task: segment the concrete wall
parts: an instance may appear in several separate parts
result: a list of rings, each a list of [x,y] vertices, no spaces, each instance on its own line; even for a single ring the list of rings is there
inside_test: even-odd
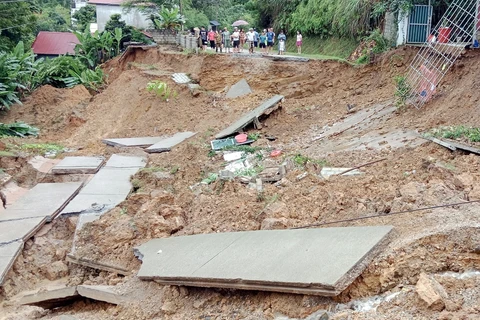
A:
[[[160,30],[150,29],[148,29],[145,31],[152,35],[154,41],[158,44],[178,44],[178,35]]]
[[[398,21],[398,25],[397,40],[396,42],[397,46],[401,45],[406,44],[407,40],[408,25],[409,15],[406,13],[399,13]]]
[[[397,26],[396,21],[395,14],[391,13],[386,13],[385,16],[383,35],[383,36],[391,42],[389,43],[396,43],[397,37]]]
[[[150,24],[149,19],[147,22],[147,17],[134,8],[128,13],[124,13],[122,6],[107,5],[103,5],[97,4],[96,7],[97,21],[99,33],[105,30],[105,26],[111,15],[116,14],[120,14],[122,18],[120,19],[128,25],[133,26],[137,28],[144,29],[148,28]]]

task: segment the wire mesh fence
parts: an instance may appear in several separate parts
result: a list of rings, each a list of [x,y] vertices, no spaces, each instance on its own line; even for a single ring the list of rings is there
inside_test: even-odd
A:
[[[409,91],[407,102],[414,105],[417,108],[421,108],[425,103],[429,101],[436,92],[436,88],[449,69],[460,55],[466,46],[473,44],[476,39],[477,33],[480,29],[479,16],[479,4],[480,0],[455,0],[451,4],[440,21],[431,32],[426,42],[417,54],[410,65],[406,77],[406,81]]]

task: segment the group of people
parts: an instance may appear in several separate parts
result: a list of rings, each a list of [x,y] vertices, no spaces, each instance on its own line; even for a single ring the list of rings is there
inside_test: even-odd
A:
[[[237,53],[242,52],[246,43],[250,54],[254,53],[258,47],[263,54],[270,54],[274,46],[275,40],[277,40],[278,46],[278,54],[283,55],[286,50],[286,36],[282,29],[277,37],[272,28],[264,29],[260,34],[256,29],[250,28],[246,33],[242,28],[234,27],[233,32],[230,32],[227,27],[220,31],[211,29],[207,31],[204,26],[195,35],[198,41],[198,47],[205,51],[208,45],[214,52]],[[296,40],[297,53],[301,54],[302,40],[302,35],[300,31],[297,31]]]

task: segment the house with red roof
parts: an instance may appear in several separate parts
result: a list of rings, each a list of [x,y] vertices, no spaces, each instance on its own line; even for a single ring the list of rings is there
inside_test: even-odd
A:
[[[88,0],[88,5],[95,5],[96,9],[96,16],[99,33],[105,30],[105,26],[111,15],[116,14],[121,14],[121,20],[125,21],[126,24],[133,26],[139,29],[145,29],[149,27],[150,21],[146,15],[142,13],[138,10],[134,8],[127,12],[123,11],[122,3],[126,0]]]
[[[79,41],[75,34],[68,32],[58,32],[40,31],[32,45],[32,49],[34,53],[38,57],[56,57],[60,55],[74,55],[75,53],[74,49],[77,43],[79,45]]]

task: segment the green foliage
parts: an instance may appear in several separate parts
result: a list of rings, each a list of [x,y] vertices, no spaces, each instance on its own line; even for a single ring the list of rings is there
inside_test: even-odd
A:
[[[305,56],[320,59],[329,59],[338,60],[347,59],[357,47],[360,41],[350,38],[339,38],[331,37],[324,39],[315,35],[308,35],[303,37],[302,44],[302,55]],[[287,41],[287,52],[295,53],[297,51],[295,38],[291,37]]]
[[[259,133],[250,133],[247,135],[247,139],[250,140],[256,141],[260,138],[261,134]]]
[[[114,40],[112,33],[106,32],[99,33],[98,31],[92,34],[88,28],[82,33],[77,31],[74,32],[80,43],[75,46],[75,53],[82,63],[86,65],[91,69],[95,69],[97,65],[102,63],[108,60],[115,55],[115,50],[113,46]]]
[[[111,33],[114,37],[119,35],[116,30],[120,29],[122,33],[122,37],[119,43],[117,40],[117,52],[119,48],[123,48],[125,42],[133,41],[135,42],[150,43],[151,41],[143,34],[132,26],[128,26],[125,22],[120,20],[122,16],[119,14],[111,15],[109,21],[107,21],[105,28],[105,32]]]
[[[36,31],[60,31],[64,32],[69,30],[71,23],[70,8],[66,8],[61,5],[52,3],[43,7],[41,13],[37,16],[38,22],[36,27]]]
[[[82,31],[89,27],[90,23],[95,22],[96,20],[96,10],[95,6],[91,5],[86,5],[78,10],[73,14],[72,18],[75,19],[75,25],[76,29]]]
[[[36,28],[37,18],[35,13],[39,12],[39,8],[34,2],[20,1],[11,1],[7,3],[2,3],[0,0],[0,31],[0,51],[9,51],[17,45],[21,40],[29,45],[33,42],[35,36],[34,32]]]
[[[242,151],[246,153],[254,153],[263,149],[262,147],[254,147],[247,145],[234,145],[223,148],[223,150],[228,151]]]
[[[208,26],[209,24],[209,19],[205,13],[195,8],[189,8],[184,11],[186,23],[185,21],[185,27],[188,29],[201,26]]]
[[[19,137],[32,136],[38,136],[39,132],[39,129],[22,122],[17,122],[10,124],[6,124],[0,123],[0,136],[15,136]]]
[[[167,84],[167,83],[157,80],[156,80],[149,82],[147,85],[147,91],[152,92],[166,101],[168,101],[171,94],[171,91]]]
[[[394,80],[396,84],[396,88],[394,96],[395,96],[395,103],[398,109],[402,109],[406,107],[406,104],[410,94],[410,87],[407,81],[407,80],[406,76],[400,76],[395,76]]]
[[[60,145],[56,144],[45,143],[43,144],[22,144],[20,148],[25,151],[31,153],[44,155],[50,153],[58,154],[63,152],[64,151],[64,147]]]
[[[176,6],[170,9],[162,6],[157,15],[154,15],[150,18],[153,22],[155,29],[165,29],[172,30],[179,29],[181,25],[185,23],[185,17],[179,12],[179,8]]]
[[[372,48],[372,52],[376,54],[382,53],[390,49],[390,45],[387,39],[383,37],[383,36],[381,32],[378,28],[373,31],[366,37],[363,38],[363,41],[367,43],[373,42],[374,44]]]
[[[438,137],[450,139],[455,139],[464,138],[471,142],[480,142],[480,128],[476,127],[454,126],[450,126],[432,130],[430,134],[435,137]]]
[[[307,163],[312,163],[320,166],[324,166],[327,165],[328,162],[324,159],[319,160],[313,159],[301,154],[295,154],[293,158],[293,162],[298,166],[300,167],[304,167]]]

